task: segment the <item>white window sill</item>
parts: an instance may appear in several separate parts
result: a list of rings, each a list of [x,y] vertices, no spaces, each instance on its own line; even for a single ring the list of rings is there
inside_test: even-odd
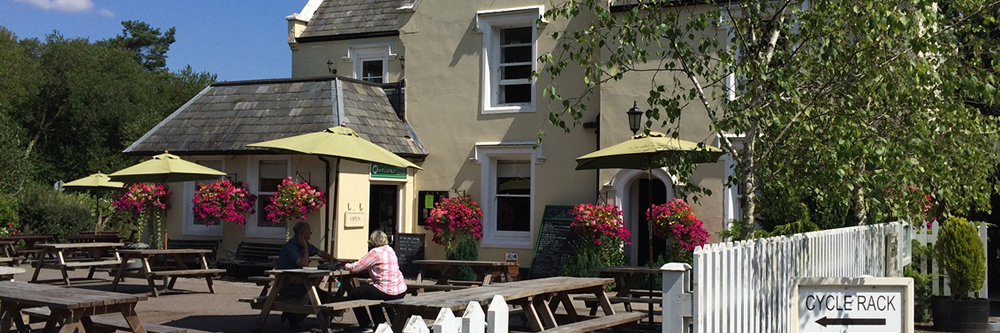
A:
[[[498,106],[496,107],[485,107],[482,111],[483,114],[499,114],[522,113],[533,113],[537,110],[532,106]]]

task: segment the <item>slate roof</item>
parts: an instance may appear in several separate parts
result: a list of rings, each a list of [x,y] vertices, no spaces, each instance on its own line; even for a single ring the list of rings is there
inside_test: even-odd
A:
[[[205,89],[130,146],[123,152],[138,155],[151,155],[161,153],[165,150],[181,155],[232,154],[255,154],[266,150],[261,148],[248,148],[246,144],[320,131],[344,121],[363,138],[404,157],[425,157],[427,153],[410,126],[397,116],[380,85],[342,77],[327,77],[314,78],[219,82]],[[342,89],[344,119],[340,119],[332,88],[335,81]]]
[[[396,9],[411,3],[414,0],[324,0],[316,10],[299,38],[309,38],[323,36],[330,36],[384,32],[397,32],[398,28],[397,19],[398,15]]]

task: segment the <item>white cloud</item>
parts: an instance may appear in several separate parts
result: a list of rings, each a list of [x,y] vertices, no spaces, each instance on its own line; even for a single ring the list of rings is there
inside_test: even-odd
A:
[[[109,17],[113,17],[115,16],[114,12],[106,8],[102,8],[97,12],[102,16]]]
[[[71,13],[87,11],[94,7],[94,3],[90,0],[16,0],[19,2],[26,2],[35,7],[45,10],[54,10]]]

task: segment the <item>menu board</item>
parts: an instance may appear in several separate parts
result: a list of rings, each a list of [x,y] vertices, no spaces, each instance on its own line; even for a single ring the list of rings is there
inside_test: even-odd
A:
[[[416,234],[398,233],[395,238],[396,243],[394,247],[398,260],[401,272],[406,276],[415,276],[419,271],[419,265],[413,264],[413,260],[424,260],[425,251],[424,234]]]
[[[573,216],[570,212],[573,206],[566,206],[546,205],[536,244],[535,255],[532,262],[529,279],[552,277],[561,275],[562,267],[576,254],[577,242],[577,236],[572,227]]]
[[[420,207],[418,220],[417,221],[418,225],[423,226],[427,224],[426,219],[430,216],[430,212],[434,207],[435,204],[448,197],[449,193],[448,191],[418,191],[418,204]]]

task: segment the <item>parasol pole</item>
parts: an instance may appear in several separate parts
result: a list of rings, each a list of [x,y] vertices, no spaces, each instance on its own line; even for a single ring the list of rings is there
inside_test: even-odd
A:
[[[654,205],[652,195],[653,179],[651,171],[652,167],[648,160],[646,164],[648,182],[647,183],[647,192],[648,202],[647,211]],[[652,269],[654,260],[653,255],[653,243],[652,224],[647,217],[648,247],[649,254],[648,261],[648,267]],[[653,279],[652,274],[646,274],[647,278],[647,282],[651,299],[653,296]],[[649,323],[652,324],[653,320],[653,303],[648,303],[649,317]]]

